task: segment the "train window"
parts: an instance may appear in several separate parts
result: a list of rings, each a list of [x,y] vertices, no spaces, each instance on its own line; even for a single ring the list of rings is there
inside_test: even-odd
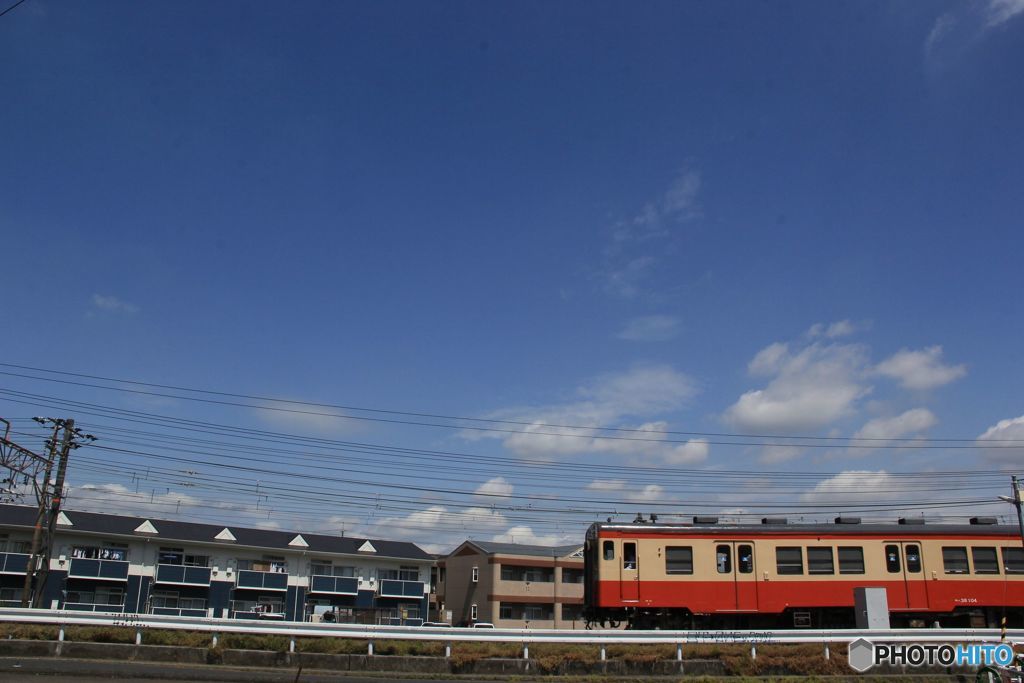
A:
[[[665,550],[666,574],[693,574],[693,560],[692,547],[688,546],[667,546]]]
[[[967,551],[966,547],[943,547],[942,552],[945,574],[967,574],[969,571],[968,566]]]
[[[886,545],[885,550],[886,566],[889,573],[899,573],[901,569],[899,550],[898,545]]]
[[[920,573],[922,568],[921,563],[920,551],[918,545],[906,545],[905,550],[906,568],[908,572],[915,573]]]
[[[718,545],[716,551],[716,564],[718,573],[727,574],[732,573],[731,550],[731,545]]]
[[[609,540],[605,540],[603,544],[603,556],[604,560],[615,560],[614,542]]]
[[[753,572],[753,565],[752,546],[748,545],[740,545],[737,552],[738,568],[740,573],[748,574]]]
[[[801,547],[776,547],[777,571],[778,575],[790,575],[803,574],[803,560]]]
[[[1024,574],[1024,548],[1018,547],[1002,547],[1004,570],[1006,574]]]
[[[993,547],[976,547],[972,549],[972,556],[975,574],[998,574],[999,570],[996,549]]]
[[[636,542],[625,542],[623,545],[623,568],[629,570],[635,570],[637,567],[637,561]]]
[[[834,563],[832,547],[807,547],[807,562],[809,574],[834,574]]]
[[[865,574],[864,554],[862,547],[838,547],[839,570],[840,574]]]

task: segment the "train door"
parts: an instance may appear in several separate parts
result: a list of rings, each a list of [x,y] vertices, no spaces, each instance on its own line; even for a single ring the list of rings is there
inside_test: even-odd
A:
[[[896,575],[902,579],[903,589],[903,596],[892,596],[894,599],[892,607],[904,607],[909,610],[922,609],[928,609],[927,583],[920,542],[914,541],[899,541],[885,544],[885,556],[887,573],[891,576]]]
[[[636,540],[624,540],[622,546],[622,552],[620,566],[620,582],[621,600],[625,602],[639,602],[639,569],[638,544]]]
[[[748,541],[729,541],[716,543],[716,569],[720,579],[732,580],[732,592],[733,611],[756,611],[758,607],[756,574],[754,564],[753,543]]]

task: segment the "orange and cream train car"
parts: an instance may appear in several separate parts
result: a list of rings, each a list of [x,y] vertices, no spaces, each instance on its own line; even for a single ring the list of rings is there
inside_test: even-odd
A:
[[[854,626],[854,588],[885,587],[892,626],[997,626],[1004,615],[1011,626],[1024,626],[1024,549],[1018,527],[997,526],[992,518],[973,518],[970,525],[926,525],[903,519],[900,524],[860,524],[858,519],[837,519],[835,524],[791,525],[782,520],[766,519],[759,525],[726,525],[713,518],[694,517],[694,525],[654,523],[595,523],[587,531],[585,550],[585,616],[592,625],[624,623],[635,628],[686,628],[719,627],[743,628],[794,627],[830,628]]]

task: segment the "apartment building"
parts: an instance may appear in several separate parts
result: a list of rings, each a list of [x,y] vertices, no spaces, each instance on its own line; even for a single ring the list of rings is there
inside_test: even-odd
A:
[[[438,599],[444,617],[449,614],[453,624],[466,625],[482,622],[510,628],[584,628],[582,619],[584,562],[581,544],[553,547],[467,540],[439,562],[440,580]]]
[[[56,527],[54,549],[42,595],[44,607],[72,610],[301,621],[328,609],[341,622],[418,626],[426,618],[432,557],[412,543],[134,517],[67,510],[60,513]],[[0,504],[0,605],[20,605],[36,511],[35,507]]]

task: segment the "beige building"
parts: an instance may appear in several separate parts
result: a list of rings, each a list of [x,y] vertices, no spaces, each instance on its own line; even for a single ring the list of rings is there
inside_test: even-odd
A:
[[[493,623],[496,627],[519,628],[585,628],[582,618],[584,563],[581,544],[556,547],[525,545],[467,540],[440,562],[441,577],[438,599],[442,618],[449,614],[452,624]]]

